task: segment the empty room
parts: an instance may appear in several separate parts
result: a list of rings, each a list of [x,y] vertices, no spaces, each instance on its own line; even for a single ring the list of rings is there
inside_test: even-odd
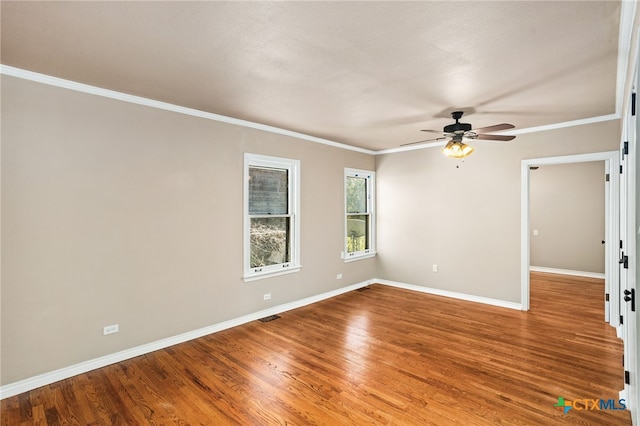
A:
[[[0,5],[0,192],[0,421],[1,425],[57,424],[350,425],[639,424],[636,293],[639,216],[637,187],[638,8],[636,1],[225,2],[221,1],[114,2],[2,1]]]

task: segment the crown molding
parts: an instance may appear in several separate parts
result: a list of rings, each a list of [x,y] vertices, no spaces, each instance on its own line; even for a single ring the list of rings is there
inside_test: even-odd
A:
[[[0,64],[0,74],[6,75],[66,89],[117,100],[201,118],[264,131],[331,146],[342,149],[373,155],[375,151],[357,147],[280,128],[212,113],[133,95],[76,82],[22,69]]]
[[[622,117],[617,113],[587,118],[539,126],[508,131],[500,132],[496,132],[496,134],[511,135],[518,135],[565,128],[585,125],[614,120],[618,120]]]
[[[623,102],[625,98],[625,92],[628,78],[634,78],[628,75],[629,61],[631,55],[631,51],[633,43],[634,27],[634,20],[636,16],[637,1],[621,0],[620,23],[618,49],[617,76],[616,85],[616,104],[615,102],[616,113],[621,115],[623,112]]]
[[[212,113],[133,95],[102,88],[9,66],[0,64],[0,74],[6,75],[57,87],[145,106],[201,118],[264,131],[331,146],[338,148],[362,153],[370,155],[381,155],[423,149],[440,147],[445,145],[447,141],[440,141],[403,147],[380,150],[376,151],[353,146],[284,129]],[[496,134],[517,135],[564,128],[620,119],[618,112],[612,114],[546,125],[502,132],[496,132]]]
[[[513,136],[544,131],[559,129],[596,123],[620,119],[621,115],[617,114],[612,114],[558,123],[534,127],[520,129],[500,132],[495,132],[495,134],[508,135],[513,135]],[[401,147],[377,151],[375,151],[375,155],[388,154],[443,146],[449,141],[439,141],[412,146]]]
[[[448,141],[444,141],[430,142],[422,144],[417,144],[410,146],[401,147],[382,150],[375,151],[375,155],[379,155],[395,153],[400,152],[417,150],[429,148],[434,148],[438,147],[445,146]]]

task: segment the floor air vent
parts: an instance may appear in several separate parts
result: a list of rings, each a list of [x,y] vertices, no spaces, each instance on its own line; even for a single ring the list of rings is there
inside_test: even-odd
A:
[[[262,323],[267,322],[275,320],[281,318],[280,316],[276,315],[272,315],[262,318],[260,318],[259,321],[264,322]]]
[[[371,288],[368,286],[364,286],[366,287],[362,287],[355,290],[357,291],[362,292],[366,290],[368,290]]]

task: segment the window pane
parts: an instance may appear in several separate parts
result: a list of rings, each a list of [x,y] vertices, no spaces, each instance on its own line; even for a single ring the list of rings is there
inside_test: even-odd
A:
[[[249,167],[249,214],[288,214],[288,171],[284,169]]]
[[[347,177],[347,213],[367,213],[367,205],[366,200],[367,196],[366,189],[366,178],[351,177]]]
[[[368,233],[369,227],[369,215],[349,215],[347,218],[347,253],[362,251],[369,249],[369,237]]]
[[[250,267],[253,268],[277,264],[286,263],[290,261],[289,245],[289,231],[290,217],[274,217],[272,218],[252,218],[250,232]]]

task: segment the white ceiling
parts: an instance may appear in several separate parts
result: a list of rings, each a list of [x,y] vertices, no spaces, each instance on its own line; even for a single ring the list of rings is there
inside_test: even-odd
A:
[[[507,122],[521,129],[616,114],[616,85],[621,1],[552,1],[292,2],[1,2],[1,60],[2,64],[143,97],[272,126],[367,149],[380,150],[435,136],[418,131],[422,129],[440,129],[451,122],[450,111],[465,110],[464,120],[476,128]]]

